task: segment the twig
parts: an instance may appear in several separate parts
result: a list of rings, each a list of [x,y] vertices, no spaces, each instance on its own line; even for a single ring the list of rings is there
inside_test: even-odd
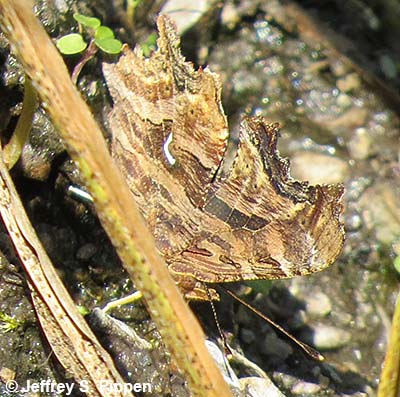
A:
[[[400,293],[397,299],[394,315],[393,317],[391,331],[387,348],[386,356],[384,362],[383,368],[381,373],[377,397],[399,397],[400,388],[399,390],[400,382]]]
[[[172,279],[165,264],[156,251],[153,237],[146,227],[127,185],[111,159],[103,137],[88,107],[72,84],[63,60],[32,11],[32,4],[26,0],[0,0],[0,22],[11,43],[61,136],[72,159],[76,162],[87,189],[93,197],[97,212],[102,223],[137,288],[142,291],[151,315],[157,326],[175,362],[185,375],[193,396],[228,397],[231,393],[215,363],[210,356],[204,343],[205,337],[195,317],[188,307]]]

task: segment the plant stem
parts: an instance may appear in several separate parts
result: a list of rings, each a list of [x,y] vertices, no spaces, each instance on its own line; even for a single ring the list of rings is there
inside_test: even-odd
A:
[[[25,76],[24,96],[21,114],[19,118],[14,132],[11,138],[3,150],[4,161],[8,169],[11,169],[16,163],[20,157],[23,148],[28,138],[32,125],[33,116],[36,109],[36,94],[34,89],[28,76]]]
[[[98,48],[95,44],[93,38],[90,42],[88,47],[84,53],[81,59],[76,65],[73,70],[71,77],[71,79],[74,85],[77,85],[78,78],[83,68],[89,60],[93,58],[97,52]]]
[[[392,323],[391,331],[387,348],[387,350],[380,378],[377,397],[399,397],[400,373],[400,292],[396,302]]]

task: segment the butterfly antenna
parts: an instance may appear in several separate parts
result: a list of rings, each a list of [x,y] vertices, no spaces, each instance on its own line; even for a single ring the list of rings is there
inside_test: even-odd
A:
[[[233,357],[233,354],[228,344],[225,336],[222,331],[218,318],[214,303],[213,302],[208,286],[205,284],[203,284],[205,289],[206,290],[209,301],[213,315],[216,326],[224,347],[225,353],[229,360],[229,358]]]
[[[278,324],[261,312],[249,304],[239,297],[234,293],[224,287],[220,286],[221,290],[222,289],[229,295],[263,319],[277,329],[296,344],[312,358],[318,361],[324,361],[325,357],[315,349],[305,343],[300,341]]]

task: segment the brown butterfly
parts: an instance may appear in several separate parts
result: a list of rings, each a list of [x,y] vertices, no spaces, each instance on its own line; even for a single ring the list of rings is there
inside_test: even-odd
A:
[[[103,71],[115,105],[109,122],[113,135],[112,150],[113,156],[123,172],[172,275],[188,299],[209,300],[204,283],[222,283],[244,280],[288,278],[320,271],[333,263],[341,251],[344,239],[344,231],[341,221],[343,187],[339,185],[321,185],[311,186],[306,182],[297,182],[290,177],[288,160],[280,158],[277,149],[278,125],[269,123],[260,117],[245,117],[241,124],[239,142],[235,158],[228,172],[223,172],[227,143],[229,135],[227,121],[221,105],[221,83],[219,77],[207,68],[195,71],[191,63],[185,62],[179,48],[179,40],[173,22],[164,15],[158,18],[159,37],[157,50],[148,58],[144,58],[139,48],[126,51],[117,64],[104,64]],[[218,294],[212,289],[212,299],[218,299]]]

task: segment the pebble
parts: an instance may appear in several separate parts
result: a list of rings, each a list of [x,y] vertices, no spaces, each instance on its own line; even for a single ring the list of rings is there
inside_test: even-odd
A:
[[[311,315],[315,317],[325,317],[331,312],[332,308],[332,304],[330,299],[327,295],[322,292],[316,292],[307,296],[306,305],[306,311]]]
[[[339,183],[346,179],[346,176],[348,172],[348,165],[344,160],[326,154],[316,153],[304,151],[300,151],[291,158],[291,173],[294,179],[309,181],[311,184],[332,183]]]
[[[340,91],[345,92],[353,91],[358,88],[359,88],[361,83],[359,75],[356,73],[350,73],[345,76],[337,80],[337,84],[336,84]]]
[[[338,95],[337,100],[337,104],[342,108],[347,108],[351,106],[352,104],[352,100],[350,96],[344,93],[342,93]]]
[[[357,213],[352,212],[348,209],[347,213],[348,213],[345,219],[345,227],[347,232],[354,232],[360,230],[363,224],[363,222],[361,216]]]
[[[7,381],[14,380],[16,375],[15,371],[6,367],[2,367],[0,370],[0,379],[1,381],[6,383]]]
[[[397,239],[400,234],[400,208],[398,204],[399,199],[398,192],[399,187],[390,182],[383,181],[377,183],[366,190],[359,201],[359,206],[362,212],[362,216],[369,230],[373,230],[377,238],[381,243],[390,244]]]
[[[333,75],[337,77],[341,77],[345,76],[348,72],[349,70],[348,65],[347,65],[340,59],[335,59],[337,60],[333,60],[331,64],[331,68]]]
[[[393,58],[386,54],[384,54],[380,56],[379,61],[380,66],[383,73],[388,79],[396,79],[398,75],[398,69],[396,64],[393,59]]]
[[[250,344],[255,341],[256,337],[253,331],[245,328],[243,328],[240,333],[241,339],[244,343],[249,344]]]
[[[314,333],[312,337],[312,341],[314,346],[317,350],[328,350],[337,349],[346,345],[351,339],[351,335],[348,331],[332,326],[320,324],[314,328]]]
[[[292,354],[293,350],[291,346],[279,338],[274,332],[269,332],[266,336],[262,345],[261,348],[262,353],[268,356],[272,356],[273,355],[279,357],[280,360],[284,360]]]
[[[46,153],[37,150],[28,143],[23,147],[21,155],[21,162],[24,174],[26,176],[32,179],[40,181],[44,181],[48,178],[51,168],[51,161],[46,157]]]
[[[367,129],[360,127],[355,130],[353,134],[351,139],[348,141],[347,146],[351,157],[356,160],[364,160],[369,156],[371,151],[372,141],[371,137],[368,133]]]
[[[86,244],[85,244],[79,248],[76,254],[77,259],[82,261],[86,261],[90,259],[97,251],[97,247],[94,244],[88,243]]]
[[[251,377],[241,378],[240,381],[243,389],[246,390],[246,396],[257,397],[266,397],[264,396],[273,397],[285,397],[285,395],[274,385],[270,379],[265,378]]]
[[[317,384],[309,382],[303,381],[298,381],[291,389],[291,393],[295,395],[307,395],[307,396],[318,393],[321,389],[321,387]]]
[[[218,367],[222,373],[225,380],[230,386],[236,388],[240,389],[241,386],[238,378],[227,360],[225,356],[221,351],[219,347],[213,342],[209,340],[206,340],[205,343],[208,350],[210,354],[216,363]]]

